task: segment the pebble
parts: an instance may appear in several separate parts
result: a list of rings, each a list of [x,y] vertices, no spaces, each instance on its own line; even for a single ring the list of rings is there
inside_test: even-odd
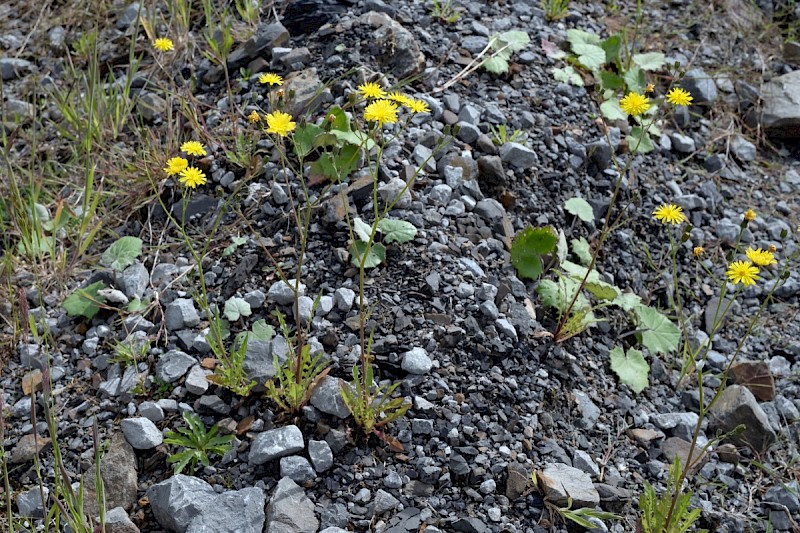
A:
[[[404,353],[401,365],[403,370],[412,374],[419,374],[417,375],[427,374],[432,369],[433,363],[432,359],[429,357],[425,349],[418,347]]]
[[[131,446],[138,450],[146,450],[154,448],[163,442],[163,436],[161,432],[152,421],[144,417],[134,417],[125,419],[121,421],[120,426],[126,439]]]
[[[294,454],[303,450],[304,446],[303,436],[299,428],[294,425],[290,425],[266,431],[258,434],[251,445],[248,462],[254,465],[263,464],[278,458]]]

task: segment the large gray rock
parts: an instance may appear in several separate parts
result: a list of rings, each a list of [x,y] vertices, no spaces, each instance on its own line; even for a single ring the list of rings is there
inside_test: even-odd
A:
[[[105,493],[105,508],[121,508],[125,511],[131,510],[137,499],[138,481],[136,467],[137,461],[133,448],[125,439],[122,433],[116,432],[112,437],[108,450],[102,457],[100,461],[100,471]],[[86,512],[93,516],[99,515],[94,479],[94,467],[85,474],[83,479],[85,492],[84,504]]]
[[[272,49],[280,46],[288,41],[290,36],[288,31],[282,24],[278,23],[267,24],[263,23],[258,25],[255,34],[247,41],[242,45],[235,49],[227,58],[227,65],[229,69],[237,69],[244,66],[252,60],[258,57],[270,58]]]
[[[287,112],[295,116],[312,112],[318,108],[321,104],[332,101],[332,97],[328,88],[319,93],[322,84],[318,75],[316,69],[310,68],[288,75],[285,81],[283,88],[287,94],[294,94],[294,98],[289,101],[287,105]]]
[[[800,138],[800,70],[796,70],[773,79],[764,85],[762,93],[763,103],[760,118],[761,126],[768,135],[775,138]]]
[[[142,417],[136,417],[123,420],[120,425],[126,440],[133,448],[141,450],[151,449],[159,445],[163,442],[163,436],[161,432],[150,419]]]
[[[186,328],[192,328],[196,326],[200,323],[200,318],[194,305],[194,300],[187,298],[177,298],[166,306],[164,314],[164,324],[168,331],[175,331]]]
[[[536,153],[528,147],[516,142],[509,142],[501,146],[499,150],[500,157],[502,161],[509,164],[519,170],[526,170],[532,168],[538,164],[538,157]]]
[[[309,481],[313,481],[316,476],[315,470],[307,459],[301,456],[289,456],[280,458],[280,476],[287,477],[298,483],[304,484]]]
[[[46,503],[49,497],[49,490],[45,485],[41,491],[38,487],[27,491],[18,493],[16,497],[16,502],[19,516],[39,518],[44,517],[44,506],[42,500],[42,493]]]
[[[275,459],[296,453],[304,449],[304,442],[302,434],[299,428],[294,425],[287,426],[263,432],[257,435],[252,444],[249,455],[249,462],[255,465],[262,464]]]
[[[543,471],[539,473],[538,480],[545,493],[545,497],[551,502],[559,506],[568,506],[568,499],[572,498],[572,509],[587,507],[593,508],[599,504],[600,499],[599,494],[592,483],[591,478],[587,473],[562,463],[547,464]]]
[[[243,369],[249,378],[255,381],[260,385],[264,385],[266,381],[273,378],[276,374],[276,370],[274,360],[274,356],[278,356],[278,363],[282,364],[286,361],[288,353],[288,345],[283,337],[275,337],[271,341],[249,340],[243,364]]]
[[[731,431],[741,424],[745,426],[744,432],[732,438],[735,443],[744,444],[750,446],[760,453],[764,453],[776,439],[776,435],[764,410],[760,407],[751,391],[744,386],[736,385],[730,385],[724,390],[711,410],[711,428],[724,432]]]
[[[682,81],[683,87],[690,92],[693,98],[692,105],[711,105],[718,99],[718,91],[714,79],[702,69],[692,69],[687,71]]]
[[[344,419],[350,415],[350,411],[345,404],[341,394],[341,387],[342,381],[338,378],[330,376],[325,376],[320,382],[314,390],[311,397],[311,404],[322,412]]]
[[[142,297],[147,287],[150,277],[149,273],[144,265],[140,263],[134,263],[117,275],[116,281],[118,288],[124,292],[127,297],[133,299]]]
[[[333,466],[333,454],[329,444],[325,441],[310,440],[309,442],[308,451],[311,462],[318,473],[321,473],[329,469]]]
[[[159,360],[156,366],[156,377],[160,380],[167,383],[171,383],[181,378],[191,367],[197,363],[196,359],[183,352],[176,350],[171,350],[160,356]]]
[[[304,490],[288,477],[284,477],[278,482],[267,509],[267,524],[266,533],[316,533],[319,528],[319,521],[315,515],[313,502],[307,497]]]
[[[237,533],[263,533],[265,521],[265,509],[266,497],[262,488],[250,487],[235,491],[231,491],[218,495],[207,505],[203,506],[199,513],[189,524],[186,533],[228,533],[233,531]]]
[[[296,280],[292,279],[287,282],[280,280],[273,283],[268,290],[267,299],[280,305],[289,305],[294,303],[295,293],[295,289],[296,287],[299,296],[305,295],[306,289],[305,285],[302,283],[298,283]]]
[[[407,78],[421,72],[425,67],[425,58],[413,34],[385,13],[371,11],[361,16],[358,21],[375,29],[371,43],[376,45],[380,51],[379,60],[390,69],[397,79]]]
[[[416,347],[408,351],[403,354],[403,359],[401,363],[401,368],[407,372],[414,374],[425,374],[429,372],[433,366],[433,362],[424,348]]]
[[[193,519],[204,511],[218,496],[212,487],[207,482],[195,477],[177,474],[158,484],[151,486],[147,491],[147,496],[154,516],[160,525],[166,529],[180,533],[185,533]]]
[[[137,526],[133,523],[125,510],[121,507],[115,507],[106,512],[105,517],[106,533],[141,533]]]

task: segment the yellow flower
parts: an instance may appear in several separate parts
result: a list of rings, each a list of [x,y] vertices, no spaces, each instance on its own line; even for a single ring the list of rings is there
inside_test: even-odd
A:
[[[630,92],[620,100],[620,109],[624,112],[633,116],[637,116],[643,114],[650,108],[649,99],[645,96],[632,92]]]
[[[154,48],[162,52],[166,52],[170,51],[174,49],[174,44],[172,40],[168,38],[163,37],[155,39],[153,44]]]
[[[665,224],[670,223],[668,224],[676,225],[686,221],[686,218],[682,211],[682,207],[672,204],[662,204],[653,212],[653,216],[658,220]]]
[[[291,120],[293,118],[288,114],[280,111],[276,111],[273,113],[269,113],[265,115],[267,123],[267,133],[272,133],[280,135],[281,137],[285,137],[296,128],[296,123]]]
[[[203,156],[207,155],[205,148],[200,142],[194,141],[188,141],[183,143],[180,147],[181,151],[189,155],[196,156]]]
[[[748,209],[744,214],[744,219],[749,222],[750,222],[754,221],[757,217],[756,213],[752,209]]]
[[[681,106],[686,106],[692,103],[693,98],[689,92],[682,88],[678,87],[674,87],[667,93],[666,98],[668,102],[674,105]]]
[[[415,100],[410,97],[399,92],[392,92],[386,96],[387,99],[395,102],[401,105],[408,107],[411,105],[409,104]]]
[[[411,112],[415,114],[420,113],[429,113],[430,109],[428,105],[424,100],[414,99],[409,102],[407,106]]]
[[[261,118],[257,111],[253,110],[248,116],[248,121],[252,124],[258,123],[261,119]]]
[[[284,82],[281,76],[274,73],[264,73],[259,76],[258,81],[262,84],[268,84],[272,86],[276,85],[280,86]]]
[[[172,176],[178,174],[184,170],[188,166],[188,162],[186,159],[179,157],[173,157],[167,161],[167,166],[163,169],[168,176]]]
[[[365,108],[364,115],[365,120],[370,121],[378,122],[381,127],[385,124],[392,124],[396,122],[397,118],[398,109],[396,104],[387,100],[380,99],[370,104]]]
[[[651,93],[655,91],[655,87],[654,84],[650,83],[648,83],[646,87],[644,92],[647,94],[647,93]]]
[[[701,246],[697,246],[693,248],[693,253],[696,258],[700,258],[706,250]]]
[[[205,184],[207,180],[205,174],[198,168],[189,166],[181,172],[179,181],[187,187],[194,189],[196,186]]]
[[[734,284],[742,283],[745,286],[753,285],[759,279],[758,272],[760,270],[749,261],[735,261],[730,263],[726,275],[730,281]]]
[[[357,88],[364,98],[372,98],[379,99],[386,98],[386,94],[379,84],[371,82],[368,82],[361,85]]]
[[[768,266],[772,264],[777,264],[772,252],[758,248],[757,250],[753,250],[750,246],[746,251],[746,255],[755,265],[762,266]]]

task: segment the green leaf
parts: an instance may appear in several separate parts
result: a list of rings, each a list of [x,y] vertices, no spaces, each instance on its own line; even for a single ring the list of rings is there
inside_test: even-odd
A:
[[[637,295],[633,293],[620,293],[610,304],[615,305],[627,312],[633,311],[633,309],[641,304],[641,298]]]
[[[245,237],[235,236],[231,238],[231,244],[229,245],[223,250],[222,255],[223,257],[227,257],[231,255],[235,252],[238,247],[246,243],[248,239]]]
[[[592,207],[584,198],[575,197],[566,201],[564,205],[565,210],[585,222],[592,222],[594,219],[594,212]]]
[[[579,63],[591,70],[597,70],[605,63],[606,53],[601,47],[594,44],[583,43],[579,43],[573,46],[573,51],[578,57]]]
[[[360,217],[356,217],[353,222],[353,230],[359,240],[365,243],[369,242],[372,234],[372,227],[361,219]]]
[[[541,280],[535,290],[540,295],[542,304],[546,306],[553,307],[563,313],[566,309],[567,305],[572,301],[579,286],[578,282],[571,278],[567,277],[560,277],[558,281],[546,280]],[[581,293],[576,300],[573,310],[574,312],[580,309],[585,309],[590,307],[588,300]]]
[[[105,303],[105,299],[97,293],[98,291],[104,289],[106,285],[101,281],[97,281],[82,289],[78,289],[67,297],[63,304],[64,309],[66,310],[69,316],[82,316],[88,319],[93,318],[99,310],[99,305]]]
[[[642,93],[646,83],[644,73],[640,68],[633,68],[626,72],[625,71],[623,78],[627,86],[629,92],[633,92]]]
[[[622,77],[614,73],[605,70],[600,73],[600,77],[602,89],[607,90],[612,90],[616,91],[621,89],[624,87],[625,83]]]
[[[103,254],[101,260],[102,264],[118,271],[124,270],[127,266],[131,265],[142,252],[142,240],[136,237],[128,236],[120,238],[107,249]]]
[[[617,64],[622,43],[622,38],[618,35],[614,35],[600,42],[601,49],[602,47],[606,54],[606,63],[613,64]]]
[[[567,31],[567,41],[572,45],[573,49],[576,44],[600,44],[601,40],[599,36],[579,29],[571,29]]]
[[[400,244],[410,241],[416,236],[417,230],[415,226],[409,222],[403,220],[391,219],[386,218],[379,221],[377,226],[377,230],[384,234],[384,242],[389,243],[396,242]]]
[[[639,153],[644,154],[654,151],[654,146],[652,140],[648,132],[644,130],[641,126],[636,126],[631,128],[630,133],[627,137],[627,140],[629,148],[633,153]]]
[[[366,252],[366,258],[364,264],[364,268],[372,268],[376,267],[386,260],[386,248],[380,243],[374,243],[367,253],[367,243],[360,241],[355,241],[351,247],[350,252],[352,257],[351,264],[356,267],[359,267],[362,259]]]
[[[645,71],[651,71],[660,69],[665,63],[665,54],[658,52],[649,52],[651,53],[636,54],[632,56],[632,62]]]
[[[272,339],[274,335],[274,329],[271,325],[267,324],[264,319],[259,319],[253,323],[252,328],[252,339],[266,342]]]
[[[348,117],[346,113],[340,106],[335,106],[330,108],[326,115],[328,117],[334,116],[334,120],[330,123],[332,130],[347,131],[351,131],[350,122]]]
[[[517,52],[525,48],[530,42],[530,38],[526,32],[519,30],[511,30],[500,33],[497,37],[497,40],[499,45],[496,49],[507,45],[506,49],[512,52]]]
[[[293,137],[295,153],[296,153],[298,157],[303,158],[309,154],[315,147],[315,141],[316,137],[325,131],[322,128],[314,124],[309,123],[305,123],[297,127],[294,133]]]
[[[601,113],[609,120],[626,120],[628,115],[621,110],[619,102],[616,98],[612,98],[603,102],[600,106]]]
[[[620,290],[615,286],[602,281],[587,281],[585,285],[586,290],[599,300],[613,300],[620,294]]]
[[[140,300],[139,298],[135,298],[131,300],[126,308],[127,311],[131,313],[136,313],[146,309],[150,302]]]
[[[510,67],[507,59],[500,56],[501,55],[497,55],[487,59],[482,65],[487,71],[493,74],[502,74],[508,72]]]
[[[558,234],[558,239],[556,247],[556,256],[558,260],[559,264],[564,263],[567,259],[568,247],[565,234],[563,230],[559,229]]]
[[[512,263],[520,277],[531,279],[536,279],[542,272],[541,256],[551,253],[555,248],[558,237],[554,230],[548,227],[535,228],[528,226],[515,237],[511,249],[511,257]]]
[[[578,258],[583,266],[587,266],[591,263],[592,255],[590,246],[584,237],[571,240],[571,245],[572,251]]]
[[[648,376],[650,368],[641,351],[630,348],[626,355],[621,347],[616,347],[610,351],[611,368],[617,375],[622,383],[627,384],[634,392],[638,394],[648,386]]]
[[[658,353],[665,354],[677,350],[679,346],[681,335],[680,331],[677,326],[670,321],[667,317],[654,308],[642,305],[638,305],[634,309],[638,330],[637,336],[641,343],[652,353]]]
[[[580,75],[572,66],[567,66],[563,68],[559,68],[557,67],[550,70],[555,80],[560,82],[569,83],[576,86],[584,86],[583,78]]]
[[[242,298],[236,297],[230,297],[225,303],[224,310],[224,314],[228,320],[235,321],[242,317],[250,316],[252,313],[250,305],[247,301]]]

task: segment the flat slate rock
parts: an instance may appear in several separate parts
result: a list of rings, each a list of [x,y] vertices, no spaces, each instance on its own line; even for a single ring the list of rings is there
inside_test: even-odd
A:
[[[599,504],[600,499],[599,494],[592,483],[591,478],[588,474],[578,469],[562,463],[555,463],[546,465],[544,470],[538,473],[539,482],[543,488],[547,499],[554,504],[560,506],[567,506],[571,497],[573,509],[588,507],[592,508]]]

